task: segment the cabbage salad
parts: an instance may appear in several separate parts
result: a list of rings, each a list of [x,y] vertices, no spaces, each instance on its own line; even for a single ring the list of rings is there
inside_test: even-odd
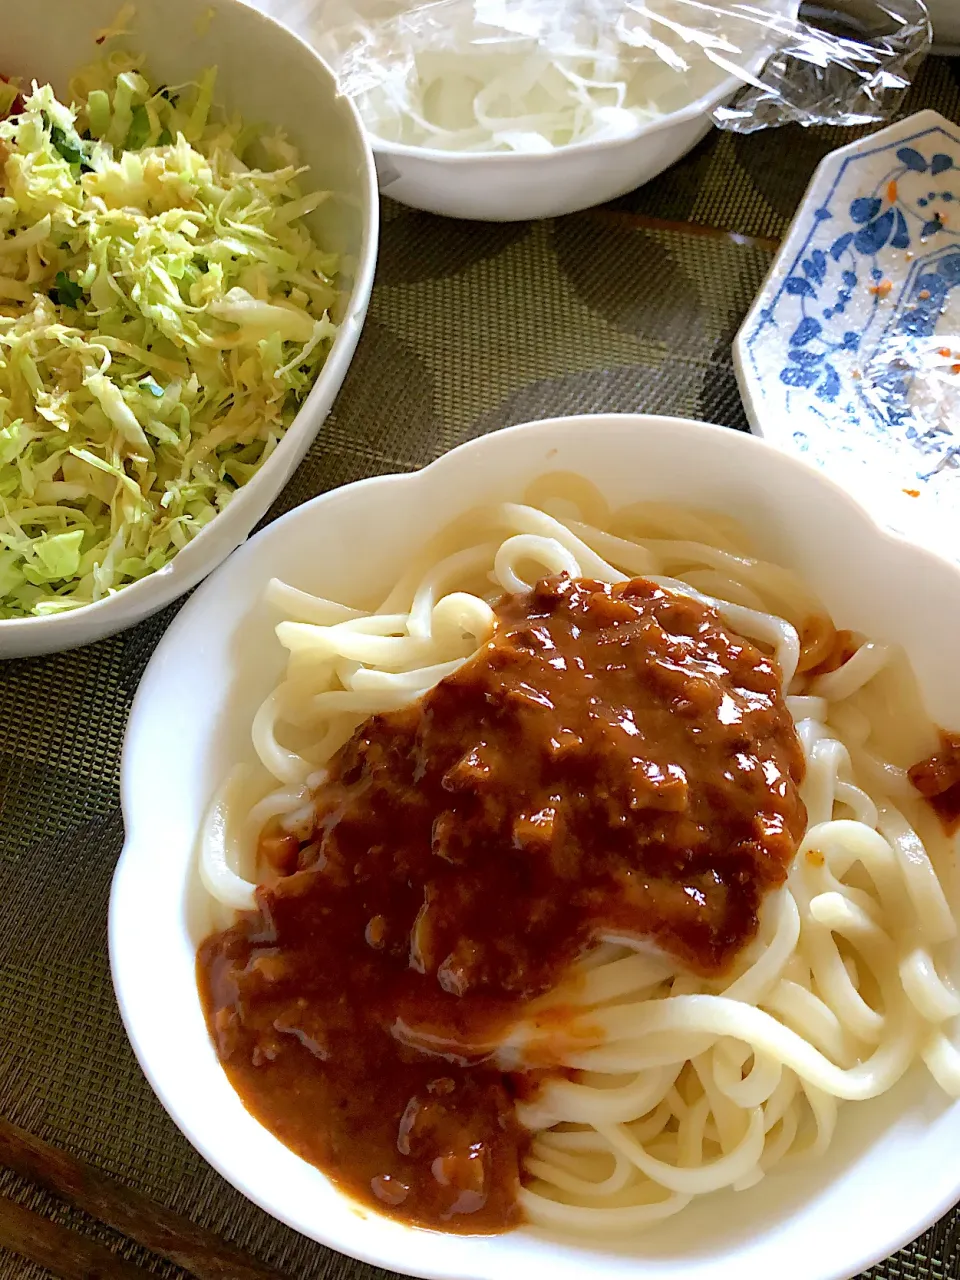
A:
[[[319,249],[301,221],[325,196],[301,193],[298,157],[280,132],[270,136],[212,112],[215,68],[190,85],[152,87],[132,55],[116,54],[70,83],[71,106],[60,103],[49,85],[18,86],[0,80],[0,618],[46,615],[91,603],[166,565],[230,500],[271,454],[307,394],[337,334],[329,312],[336,298],[336,257]],[[249,156],[255,141],[262,168]]]

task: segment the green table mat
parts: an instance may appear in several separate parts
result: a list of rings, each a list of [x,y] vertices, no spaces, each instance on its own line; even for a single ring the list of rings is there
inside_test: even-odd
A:
[[[740,138],[715,133],[661,179],[607,207],[547,222],[499,226],[453,222],[386,204],[377,281],[362,342],[334,411],[272,515],[319,493],[371,474],[412,470],[468,438],[514,422],[556,414],[609,410],[671,413],[747,428],[731,365],[730,344],[818,161],[852,132],[791,128]],[[122,841],[117,769],[125,718],[141,673],[175,608],[130,631],[82,651],[0,665],[0,1113],[95,1164],[302,1280],[369,1280],[389,1274],[330,1252],[279,1225],[237,1194],[195,1154],[157,1102],[127,1045],[107,972],[106,924],[109,884]],[[960,1274],[957,1213],[869,1273],[870,1280],[955,1280]],[[106,1241],[125,1257],[172,1279],[183,1273],[2,1171],[0,1193]],[[960,62],[937,58],[922,66],[904,111],[933,107],[960,123]],[[47,1273],[0,1249],[0,1280],[44,1280]]]

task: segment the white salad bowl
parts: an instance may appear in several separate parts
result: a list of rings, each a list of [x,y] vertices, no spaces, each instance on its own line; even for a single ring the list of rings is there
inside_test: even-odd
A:
[[[392,143],[370,133],[381,192],[400,203],[441,215],[474,220],[505,222],[558,216],[598,205],[647,183],[688,153],[710,131],[712,110],[732,97],[748,76],[759,70],[772,48],[746,50],[742,56],[745,75],[731,75],[681,108],[611,138],[584,141],[541,154],[510,152],[469,153]],[[320,48],[326,49],[328,6],[314,0],[251,0]],[[800,0],[776,0],[767,7],[789,22],[796,18]],[[377,0],[351,0],[358,13],[379,12]],[[740,55],[727,54],[734,63]]]
[[[237,552],[187,603],[155,652],[132,708],[123,752],[121,781],[126,843],[115,874],[110,905],[109,942],[115,991],[131,1043],[158,1097],[191,1142],[226,1179],[268,1212],[316,1241],[387,1269],[437,1280],[622,1280],[642,1274],[648,1280],[847,1280],[920,1233],[960,1197],[960,1104],[949,1103],[923,1071],[913,1071],[884,1097],[844,1108],[830,1154],[810,1169],[772,1175],[746,1192],[705,1196],[676,1217],[635,1238],[587,1245],[558,1241],[528,1227],[494,1237],[462,1237],[414,1229],[355,1204],[254,1120],[230,1086],[207,1033],[195,983],[195,948],[210,925],[196,873],[196,834],[212,794],[233,765],[252,754],[249,731],[255,710],[283,670],[284,658],[262,593],[275,574],[302,589],[358,605],[385,593],[426,537],[475,504],[519,497],[533,478],[552,470],[580,472],[617,505],[648,498],[700,505],[738,518],[752,535],[759,553],[799,572],[842,625],[903,645],[911,656],[928,711],[943,726],[960,726],[960,681],[953,644],[960,631],[960,568],[881,530],[858,504],[819,472],[748,435],[693,422],[655,417],[605,415],[544,421],[504,430],[459,447],[418,473],[366,480],[316,498],[270,525]],[[957,885],[945,884],[955,905]]]
[[[274,453],[222,511],[167,566],[100,601],[52,616],[0,620],[0,658],[46,653],[89,643],[132,625],[172,602],[198,583],[249,535],[300,462],[326,417],[345,376],[361,331],[371,291],[376,257],[379,213],[373,159],[355,108],[337,90],[332,74],[316,53],[283,26],[237,0],[137,0],[127,23],[127,34],[112,43],[147,55],[147,71],[165,83],[187,83],[207,67],[217,66],[215,103],[251,121],[282,128],[298,149],[313,186],[332,194],[306,221],[320,244],[342,255],[340,329],[327,360],[306,400]],[[74,71],[98,58],[97,33],[113,25],[118,15],[118,0],[33,0],[32,4],[4,7],[0,73],[50,83],[63,94]]]

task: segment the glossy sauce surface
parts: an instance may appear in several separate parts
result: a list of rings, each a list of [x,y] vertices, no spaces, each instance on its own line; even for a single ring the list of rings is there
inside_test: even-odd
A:
[[[477,656],[412,706],[369,719],[331,762],[330,778],[316,794],[315,832],[303,845],[276,829],[265,832],[260,849],[281,874],[258,892],[259,911],[200,947],[198,977],[209,1025],[227,1074],[249,1110],[294,1150],[323,1169],[352,1195],[406,1220],[451,1231],[502,1231],[519,1220],[516,1198],[524,1138],[514,1116],[513,1096],[532,1079],[497,1071],[490,1052],[531,999],[555,986],[573,960],[604,934],[650,939],[700,975],[720,975],[756,932],[762,896],[783,881],[806,822],[797,790],[804,759],[772,659],[727,629],[713,610],[640,579],[614,587],[561,577],[499,603],[496,634]]]
[[[926,799],[937,815],[947,835],[953,835],[960,827],[960,734],[940,730],[940,749],[927,759],[919,762],[909,769],[908,775],[916,790]]]

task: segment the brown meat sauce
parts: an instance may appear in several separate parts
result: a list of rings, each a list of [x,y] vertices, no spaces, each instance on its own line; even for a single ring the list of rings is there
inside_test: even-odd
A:
[[[917,763],[909,769],[908,775],[914,787],[936,813],[946,834],[951,837],[960,827],[960,734],[940,730],[940,749],[930,757]]]
[[[756,933],[763,894],[782,883],[806,822],[798,794],[804,759],[771,657],[725,628],[714,610],[639,579],[615,587],[560,577],[498,604],[496,634],[477,656],[410,707],[370,718],[332,761],[329,779],[316,794],[315,830],[302,847],[275,829],[265,832],[263,853],[285,873],[258,891],[259,910],[202,943],[198,958],[199,982],[211,1032],[226,1072],[249,1110],[293,1150],[320,1167],[353,1197],[410,1222],[452,1230],[493,1233],[515,1225],[523,1139],[512,1100],[531,1080],[498,1071],[490,1051],[531,999],[555,986],[570,964],[602,934],[651,939],[700,975],[720,975]]]

